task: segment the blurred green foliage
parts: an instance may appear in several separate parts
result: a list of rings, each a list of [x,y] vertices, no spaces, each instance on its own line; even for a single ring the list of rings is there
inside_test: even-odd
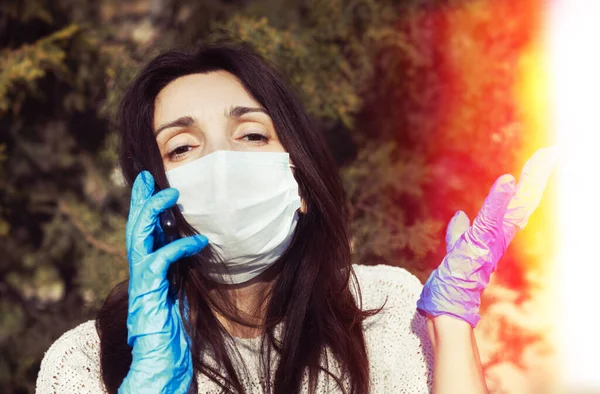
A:
[[[277,65],[295,84],[307,108],[330,143],[341,170],[351,206],[354,259],[363,264],[387,264],[403,266],[424,280],[443,254],[443,225],[452,209],[475,209],[467,198],[481,201],[487,185],[466,196],[443,192],[444,210],[428,204],[430,193],[436,193],[436,144],[459,141],[463,127],[453,127],[451,138],[441,132],[435,118],[444,78],[436,63],[440,50],[435,37],[439,29],[433,12],[445,2],[418,0],[302,0],[211,1],[167,0],[149,2],[137,0],[106,0],[91,2],[72,0],[26,0],[3,2],[0,8],[0,198],[0,386],[8,393],[32,392],[42,356],[53,340],[82,321],[91,318],[112,286],[128,276],[123,236],[129,197],[117,170],[114,116],[119,97],[140,66],[162,49],[231,37],[246,41]],[[493,147],[486,133],[480,133],[480,164]],[[463,185],[470,172],[459,173],[454,185]],[[499,174],[493,168],[484,180]],[[485,166],[469,163],[485,173]]]

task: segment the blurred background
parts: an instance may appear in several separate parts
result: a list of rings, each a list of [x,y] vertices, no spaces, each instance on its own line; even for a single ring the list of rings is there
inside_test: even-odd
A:
[[[540,31],[545,6],[540,0],[96,0],[4,0],[0,2],[0,393],[32,393],[43,354],[63,332],[93,317],[110,288],[127,277],[124,231],[129,195],[117,167],[116,107],[124,89],[142,65],[163,49],[191,45],[231,37],[249,42],[291,79],[335,154],[351,204],[354,258],[357,263],[398,265],[407,269],[423,281],[445,256],[445,225],[458,208],[474,218],[495,178],[506,172],[518,176],[525,161],[536,149],[553,142],[543,117],[548,108]],[[556,384],[552,284],[554,179],[540,207],[504,257],[483,300],[483,319],[476,330],[491,393],[549,393]]]

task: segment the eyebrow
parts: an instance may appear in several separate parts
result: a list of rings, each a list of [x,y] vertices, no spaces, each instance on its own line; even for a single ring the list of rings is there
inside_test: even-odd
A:
[[[268,115],[268,113],[264,108],[256,107],[252,107],[234,106],[236,107],[231,107],[228,113],[226,111],[225,116],[231,119],[235,119],[240,117],[248,113],[259,112],[261,112]]]
[[[174,127],[188,127],[193,126],[198,124],[197,119],[191,116],[187,115],[179,118],[175,120],[162,125],[158,127],[154,134],[156,136],[161,132],[166,129]],[[256,107],[250,107],[237,106],[229,108],[229,111],[225,111],[225,116],[230,119],[237,119],[246,114],[251,113],[259,112],[268,115],[268,112],[264,108]]]

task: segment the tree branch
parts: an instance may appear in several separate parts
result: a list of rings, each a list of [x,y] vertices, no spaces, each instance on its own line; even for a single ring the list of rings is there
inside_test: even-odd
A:
[[[95,248],[101,251],[117,256],[126,260],[127,258],[126,254],[123,250],[96,238],[92,233],[87,230],[85,226],[76,216],[67,203],[59,200],[58,203],[59,212],[65,215],[74,227],[85,237],[86,241],[92,245]]]

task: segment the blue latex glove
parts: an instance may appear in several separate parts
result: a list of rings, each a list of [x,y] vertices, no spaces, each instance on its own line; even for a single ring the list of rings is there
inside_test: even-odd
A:
[[[177,301],[169,293],[169,283],[167,279],[167,271],[171,263],[183,257],[198,253],[209,243],[206,237],[199,235],[179,239],[154,251],[155,239],[162,238],[158,218],[159,213],[173,206],[179,197],[179,191],[171,188],[160,191],[154,195],[154,179],[146,170],[136,177],[132,190],[130,211],[126,229],[126,240],[130,272],[129,291],[129,312],[127,321],[128,335],[128,343],[132,348],[132,363],[129,372],[117,392],[122,393],[187,393],[193,376],[192,360]]]
[[[538,206],[543,194],[547,180],[551,174],[557,159],[557,152],[555,148],[547,148],[537,151],[524,167],[519,182],[515,187],[515,179],[510,175],[503,175],[497,179],[472,225],[464,212],[458,211],[449,223],[446,238],[448,253],[438,268],[431,273],[423,288],[417,307],[420,312],[432,316],[438,316],[444,314],[454,316],[466,321],[475,327],[480,319],[479,312],[481,294],[489,282],[491,274],[496,270],[497,264],[518,230],[524,228],[530,216]]]

